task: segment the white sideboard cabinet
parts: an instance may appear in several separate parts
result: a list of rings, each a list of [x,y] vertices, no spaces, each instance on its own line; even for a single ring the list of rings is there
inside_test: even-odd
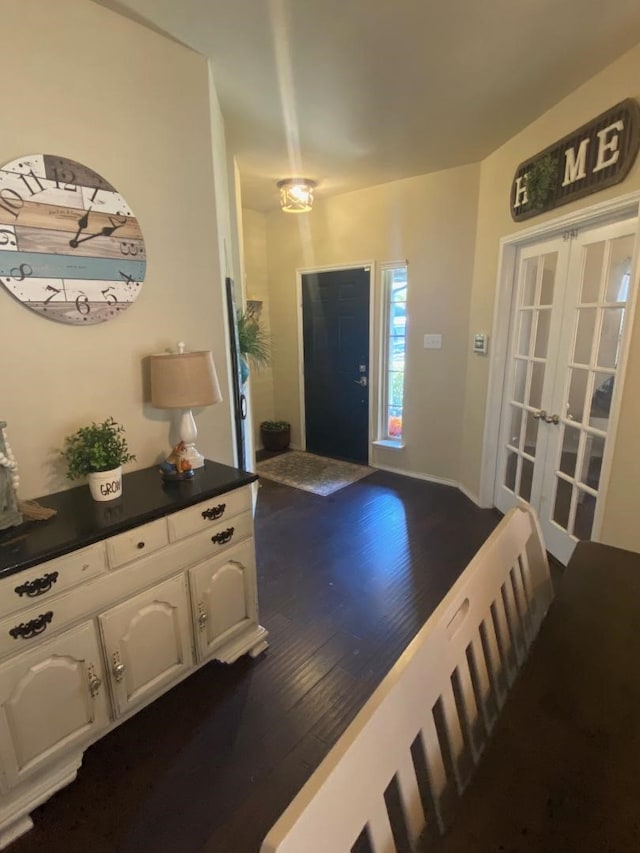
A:
[[[38,499],[57,513],[47,521],[31,522],[0,532],[0,849],[32,827],[30,812],[76,776],[85,748],[209,660],[231,663],[245,653],[255,656],[267,648],[267,631],[259,624],[251,489],[256,475],[208,461],[190,481],[164,483],[155,467],[125,475],[122,497],[113,502],[95,503],[86,486]]]

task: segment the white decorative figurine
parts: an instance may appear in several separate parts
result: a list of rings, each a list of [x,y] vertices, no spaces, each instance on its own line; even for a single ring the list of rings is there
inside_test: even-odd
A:
[[[8,441],[5,430],[6,422],[0,420],[0,530],[22,523],[22,515],[18,509],[17,490],[19,484],[18,467]]]

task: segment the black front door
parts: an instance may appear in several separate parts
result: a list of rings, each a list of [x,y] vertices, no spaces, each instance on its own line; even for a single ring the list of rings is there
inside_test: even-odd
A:
[[[302,275],[302,286],[306,449],[311,453],[363,463],[368,463],[369,417],[369,306],[370,274],[368,269],[360,268]]]

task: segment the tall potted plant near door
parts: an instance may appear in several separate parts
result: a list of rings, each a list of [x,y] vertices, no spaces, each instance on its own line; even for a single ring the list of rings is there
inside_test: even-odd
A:
[[[270,365],[271,355],[270,338],[260,324],[259,318],[253,313],[248,311],[237,311],[238,346],[240,353],[241,375],[243,385],[248,378],[250,366],[257,369]]]
[[[122,465],[135,460],[136,456],[130,453],[124,434],[124,427],[111,417],[99,424],[94,422],[89,426],[82,427],[72,434],[66,437],[62,454],[67,463],[67,477],[73,480],[87,476],[92,497],[98,501],[112,500],[122,495]]]

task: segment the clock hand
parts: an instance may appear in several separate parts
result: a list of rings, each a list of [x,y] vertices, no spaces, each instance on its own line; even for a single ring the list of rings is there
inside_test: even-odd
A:
[[[79,242],[78,238],[82,231],[86,229],[88,225],[89,215],[91,208],[89,208],[78,221],[78,229],[74,237],[69,241],[69,245],[73,248],[77,248]]]
[[[73,240],[71,244],[74,248],[81,243],[86,242],[100,236],[108,237],[112,235],[118,228],[122,228],[125,223],[103,227],[100,232],[94,234],[90,234],[82,238]]]

